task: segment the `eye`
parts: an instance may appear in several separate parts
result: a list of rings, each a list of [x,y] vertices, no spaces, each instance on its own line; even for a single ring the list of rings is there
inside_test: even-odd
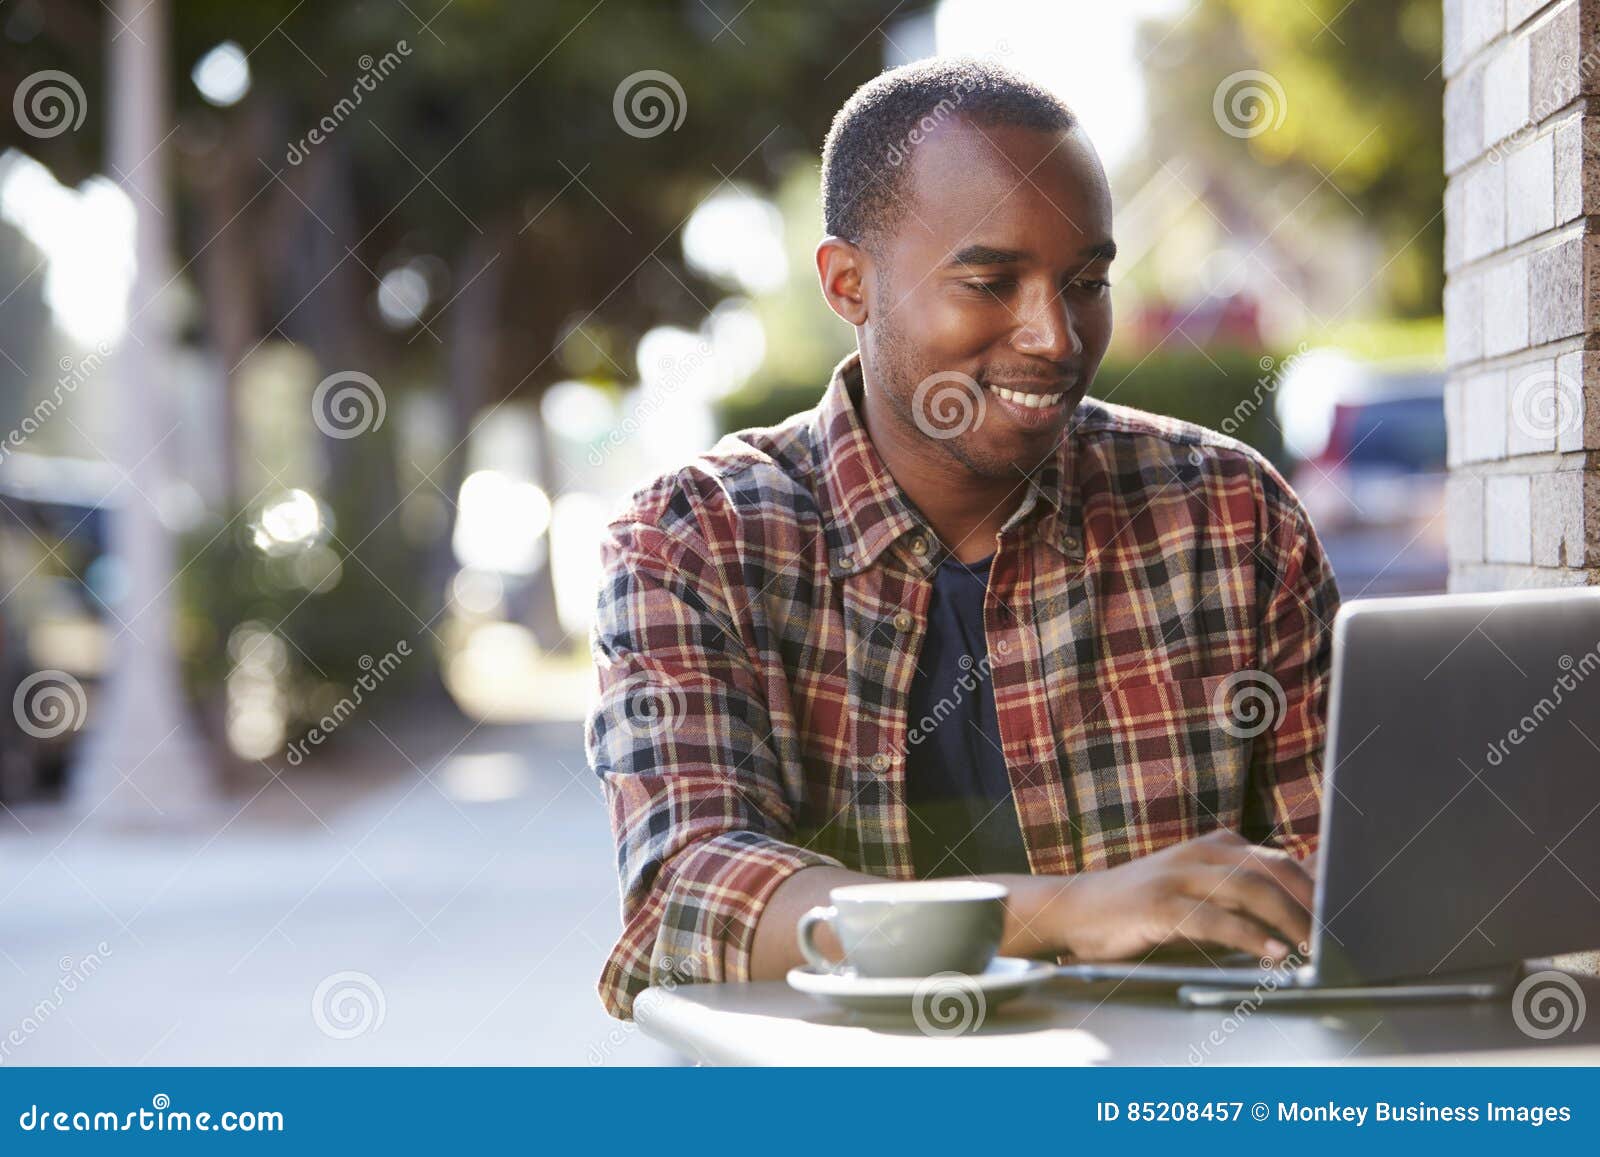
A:
[[[1007,278],[989,278],[991,279],[971,280],[960,282],[963,286],[977,293],[989,296],[996,296],[1013,288],[1015,284],[1014,280]]]
[[[1112,286],[1108,279],[1077,279],[1071,283],[1071,288],[1081,289],[1096,297],[1104,296]]]

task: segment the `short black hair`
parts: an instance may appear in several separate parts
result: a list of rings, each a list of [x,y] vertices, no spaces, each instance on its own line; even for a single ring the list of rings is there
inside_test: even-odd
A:
[[[823,219],[826,232],[870,248],[875,237],[895,226],[903,210],[909,155],[921,138],[949,118],[957,117],[982,126],[1003,125],[1062,132],[1074,128],[1078,120],[1064,101],[1029,79],[991,62],[972,58],[945,58],[917,62],[886,71],[856,90],[834,117],[823,148],[822,169]]]

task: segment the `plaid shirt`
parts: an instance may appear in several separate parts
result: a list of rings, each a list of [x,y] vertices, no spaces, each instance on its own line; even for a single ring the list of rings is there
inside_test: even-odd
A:
[[[768,897],[795,870],[829,863],[896,880],[914,878],[904,779],[906,745],[927,721],[907,720],[906,703],[921,647],[933,572],[947,551],[892,479],[858,418],[861,369],[855,354],[841,362],[819,406],[772,428],[741,431],[635,494],[608,528],[593,648],[600,694],[585,726],[589,762],[603,782],[618,853],[624,928],[604,967],[598,990],[612,1015],[631,1016],[633,996],[651,983],[748,979],[754,929]],[[1304,856],[1316,847],[1332,622],[1340,597],[1317,536],[1292,490],[1264,457],[1237,441],[1199,426],[1086,397],[1057,455],[1035,471],[1023,501],[1002,530],[984,610],[990,680],[1025,851],[1036,875],[1105,869],[1222,826]]]

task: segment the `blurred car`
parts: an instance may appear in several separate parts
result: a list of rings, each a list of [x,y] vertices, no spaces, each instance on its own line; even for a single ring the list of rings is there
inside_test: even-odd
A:
[[[6,459],[0,474],[0,692],[15,724],[0,727],[0,801],[8,803],[61,790],[75,742],[82,736],[82,716],[65,695],[39,700],[61,687],[90,704],[102,673],[108,642],[104,609],[89,584],[106,559],[106,496],[115,486],[115,477],[98,464],[19,453]],[[33,709],[46,714],[32,719]]]
[[[1298,368],[1288,405],[1303,405],[1314,390],[1326,438],[1315,452],[1300,455],[1289,478],[1323,541],[1344,598],[1444,591],[1448,573],[1444,503],[1446,468],[1446,431],[1442,372],[1386,369],[1347,361]]]

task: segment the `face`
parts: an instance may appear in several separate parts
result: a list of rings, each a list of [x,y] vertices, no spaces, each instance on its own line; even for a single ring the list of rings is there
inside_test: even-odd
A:
[[[917,146],[907,163],[912,165],[905,210],[873,245],[874,252],[855,250],[860,264],[859,342],[874,414],[888,413],[902,445],[920,440],[928,454],[943,455],[954,468],[984,478],[1014,477],[1046,460],[1058,446],[1074,409],[1089,388],[1110,339],[1112,320],[1108,276],[1113,253],[1109,188],[1097,157],[1082,131],[1046,132],[1023,128],[975,126],[953,119]]]

